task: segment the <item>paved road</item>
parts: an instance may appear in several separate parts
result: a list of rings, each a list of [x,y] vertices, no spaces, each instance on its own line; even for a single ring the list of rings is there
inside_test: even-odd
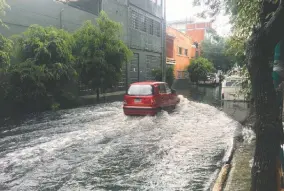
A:
[[[8,127],[0,132],[0,190],[25,190],[29,191],[38,190],[129,190],[154,190],[162,191],[185,190],[199,191],[208,189],[212,180],[231,145],[234,132],[238,124],[222,112],[215,108],[205,104],[191,102],[182,97],[180,104],[173,113],[163,112],[155,117],[125,117],[122,111],[120,102],[61,111],[54,113],[44,113],[39,116],[31,118],[15,126]]]

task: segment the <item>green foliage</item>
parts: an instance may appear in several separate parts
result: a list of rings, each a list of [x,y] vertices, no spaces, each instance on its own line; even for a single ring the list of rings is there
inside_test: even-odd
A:
[[[218,69],[225,71],[229,70],[233,65],[232,60],[234,58],[225,53],[227,49],[225,39],[216,34],[213,34],[212,37],[212,41],[208,39],[204,40],[201,45],[201,55],[202,57],[207,59],[211,62],[212,62],[215,68]]]
[[[44,27],[33,25],[26,31],[22,35],[15,39],[15,43],[18,51],[14,54],[17,58],[17,63],[15,63],[16,67],[11,67],[15,70],[20,74],[30,77],[34,80],[38,80],[40,83],[39,76],[43,79],[43,85],[47,94],[52,95],[53,99],[62,99],[66,90],[67,84],[76,82],[77,73],[74,67],[74,58],[72,54],[72,50],[74,43],[72,35],[66,31],[57,29],[53,27]],[[31,92],[23,95],[25,96],[29,96],[28,94],[34,95],[38,93],[36,88],[33,88],[31,83],[31,87],[26,86],[27,89],[32,88]],[[35,69],[35,71],[29,71],[29,67]],[[39,75],[33,78],[32,75]],[[33,92],[33,90],[37,92]]]
[[[171,87],[174,81],[174,68],[172,67],[167,67],[166,70],[166,84],[167,82],[170,87]],[[155,81],[162,81],[162,70],[160,69],[153,69],[152,71],[152,75]]]
[[[17,49],[16,56],[19,62],[23,62],[29,59],[33,61],[37,65],[45,65],[49,67],[53,67],[51,66],[55,63],[73,64],[74,58],[72,54],[72,50],[74,43],[73,37],[66,31],[62,30],[52,27],[47,27],[45,28],[37,25],[33,25],[20,36],[14,39],[16,44]]]
[[[152,71],[152,75],[155,81],[162,81],[162,70],[160,69],[155,69],[153,70]]]
[[[11,8],[10,7],[6,2],[6,0],[0,0],[0,13],[2,16],[5,15],[6,11],[7,8]],[[0,24],[6,26],[2,21],[2,19],[0,19]]]
[[[168,67],[166,70],[166,82],[168,83],[169,87],[171,87],[174,81],[174,69],[171,65],[171,67]]]
[[[58,103],[54,103],[51,105],[51,109],[54,111],[58,110],[60,108],[60,104]]]
[[[10,64],[10,57],[12,49],[12,45],[13,45],[11,40],[8,39],[1,35],[0,36],[0,68],[7,68]]]
[[[238,65],[240,66],[244,66],[245,64],[245,49],[244,44],[245,46],[245,40],[241,38],[239,38],[235,36],[231,37],[226,41],[226,55],[230,57],[232,59],[233,63]]]
[[[188,70],[190,77],[190,78],[192,82],[196,82],[203,81],[207,79],[207,75],[215,70],[213,65],[210,61],[205,58],[199,57],[199,58],[192,60],[190,66],[189,64]]]
[[[120,24],[110,20],[105,13],[102,12],[95,25],[88,21],[77,31],[73,34],[53,27],[43,27],[36,25],[30,26],[26,31],[19,35],[13,36],[11,41],[0,35],[0,94],[1,114],[5,113],[24,112],[40,111],[48,109],[56,110],[62,107],[64,108],[76,103],[75,101],[78,95],[78,80],[94,89],[103,89],[110,88],[116,85],[121,77],[121,67],[130,60],[132,53],[121,39],[121,28]],[[0,12],[1,10],[1,0],[0,1]]]
[[[61,102],[71,97],[75,97],[76,92],[76,88],[72,88],[76,83],[77,72],[74,68],[74,59],[72,52],[74,41],[72,35],[65,31],[50,27],[44,28],[40,26],[34,25],[27,29],[23,34],[13,38],[13,43],[5,38],[0,36],[0,40],[5,44],[0,48],[0,53],[3,52],[5,62],[2,62],[0,72],[0,76],[1,80],[0,84],[1,100],[0,102],[4,102],[9,108],[13,108],[20,111],[35,111],[44,110],[50,108],[52,102]],[[13,59],[10,65],[10,55]]]
[[[257,0],[209,0],[211,1],[205,0],[194,0],[194,5],[197,6],[202,6],[203,10],[200,14],[201,16],[216,19],[214,18],[224,10],[226,14],[231,16],[231,22],[233,25],[233,29],[234,35],[238,36],[239,37],[245,37],[249,36],[252,31],[253,27],[259,24],[260,21],[259,14],[261,6],[261,1]],[[276,0],[275,2],[276,4],[278,0]]]
[[[109,19],[103,11],[97,21],[97,25],[95,25],[90,21],[85,22],[83,26],[74,34],[74,38],[76,39],[75,54],[77,57],[77,66],[81,74],[80,77],[81,80],[84,84],[93,89],[105,89],[110,88],[114,86],[118,83],[121,78],[122,73],[121,69],[124,63],[125,64],[131,59],[132,53],[124,43],[121,39],[121,25]]]
[[[244,65],[242,68],[241,73],[242,79],[243,77],[242,84],[242,88],[239,93],[245,95],[246,99],[249,99],[251,97],[252,93],[252,85],[249,77],[249,73],[246,66]]]

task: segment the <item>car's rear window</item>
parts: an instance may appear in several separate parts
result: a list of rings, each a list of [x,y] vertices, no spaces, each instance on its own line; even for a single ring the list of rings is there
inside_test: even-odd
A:
[[[136,95],[140,96],[153,95],[153,86],[149,85],[131,85],[128,90],[128,95],[133,95],[137,96]]]

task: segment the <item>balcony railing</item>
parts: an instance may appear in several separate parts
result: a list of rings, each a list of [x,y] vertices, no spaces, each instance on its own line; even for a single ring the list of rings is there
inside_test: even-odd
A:
[[[166,60],[166,64],[169,65],[175,65],[176,64],[176,60],[172,58],[167,58]]]

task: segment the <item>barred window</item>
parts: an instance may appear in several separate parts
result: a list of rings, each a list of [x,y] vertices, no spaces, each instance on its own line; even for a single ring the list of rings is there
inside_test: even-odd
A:
[[[139,14],[135,11],[132,10],[132,19],[131,17],[132,21],[132,27],[135,29],[139,29]]]
[[[146,22],[146,17],[145,16],[140,14],[139,17],[140,15],[140,30],[146,32],[147,31]]]
[[[154,23],[153,19],[148,19],[149,30],[149,34],[153,35],[153,29],[154,31],[153,27]]]
[[[161,36],[161,24],[159,22],[155,21],[154,24],[155,35],[159,37]]]

